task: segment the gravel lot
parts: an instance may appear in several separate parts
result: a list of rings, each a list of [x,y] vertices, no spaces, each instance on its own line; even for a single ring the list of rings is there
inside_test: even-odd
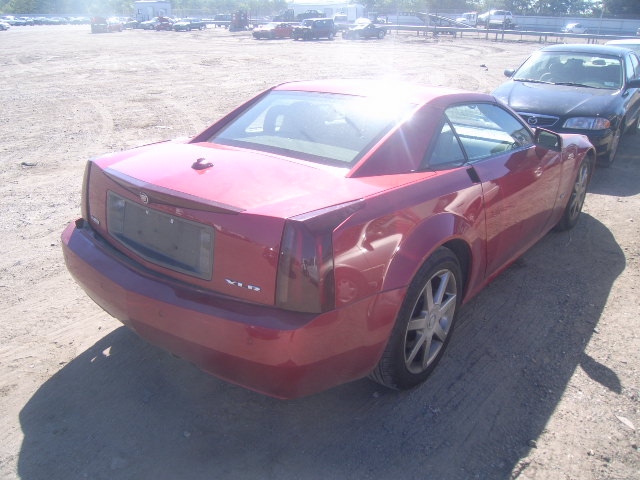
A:
[[[549,234],[464,308],[449,351],[430,380],[418,389],[401,393],[387,391],[365,379],[304,399],[280,402],[218,380],[144,342],[94,305],[74,283],[63,265],[59,236],[67,222],[78,217],[83,164],[91,156],[163,139],[195,134],[235,106],[272,84],[299,79],[388,77],[489,92],[503,80],[502,70],[517,65],[541,44],[512,41],[496,42],[477,37],[435,39],[395,33],[380,41],[254,41],[248,32],[230,33],[220,28],[188,33],[135,31],[92,36],[88,26],[16,27],[0,34],[0,327],[0,477],[8,479],[322,479],[335,478],[408,479],[640,479],[640,392],[638,315],[640,311],[640,136],[624,138],[614,167],[596,170],[581,221],[572,232]]]

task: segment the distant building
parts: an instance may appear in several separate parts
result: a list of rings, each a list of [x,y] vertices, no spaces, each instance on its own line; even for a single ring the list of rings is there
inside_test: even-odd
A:
[[[140,0],[134,2],[134,16],[136,20],[141,21],[149,20],[155,17],[171,17],[171,3],[167,1]]]

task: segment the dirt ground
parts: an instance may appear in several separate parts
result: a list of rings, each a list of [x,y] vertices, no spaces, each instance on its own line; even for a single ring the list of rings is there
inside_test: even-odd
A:
[[[8,479],[331,479],[640,479],[640,350],[638,316],[640,309],[640,135],[625,137],[613,168],[596,170],[581,220],[573,231],[548,235],[464,308],[448,353],[426,385],[405,393],[390,392],[365,379],[304,399],[282,402],[227,384],[142,341],[97,307],[74,283],[63,265],[59,237],[66,223],[78,217],[82,174],[87,157],[163,139],[193,135],[241,102],[275,83],[299,79],[388,77],[488,92],[503,81],[502,70],[518,65],[539,43],[497,42],[478,37],[432,39],[409,34],[390,35],[382,41],[254,41],[248,33],[230,33],[220,28],[188,33],[135,31],[91,36],[88,26],[46,27],[16,27],[0,34],[0,430],[0,477]]]

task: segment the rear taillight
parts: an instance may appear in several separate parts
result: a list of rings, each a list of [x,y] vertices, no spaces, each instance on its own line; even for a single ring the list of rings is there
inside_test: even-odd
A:
[[[303,312],[318,313],[335,308],[335,293],[333,273],[334,268],[332,239],[333,231],[347,218],[362,206],[363,200],[336,206],[288,219],[285,223],[280,252],[277,277],[276,303],[279,308]]]
[[[93,162],[90,159],[86,164],[84,172],[82,187],[81,208],[81,215],[85,220],[89,221],[89,204],[88,195],[90,175],[91,166]]]

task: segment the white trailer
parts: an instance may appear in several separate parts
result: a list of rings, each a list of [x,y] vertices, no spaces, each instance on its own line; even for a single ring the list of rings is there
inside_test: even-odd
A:
[[[140,22],[150,20],[156,17],[169,17],[172,15],[171,6],[171,2],[166,1],[142,0],[134,1],[134,18]]]

